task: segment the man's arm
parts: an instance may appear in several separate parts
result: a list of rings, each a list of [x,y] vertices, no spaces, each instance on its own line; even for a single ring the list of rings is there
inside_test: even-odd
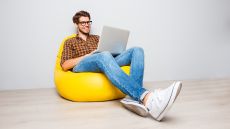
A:
[[[62,65],[62,69],[65,71],[66,71],[72,68],[76,65],[84,58],[92,54],[94,51],[92,51],[92,52],[83,56],[71,59],[65,61]]]

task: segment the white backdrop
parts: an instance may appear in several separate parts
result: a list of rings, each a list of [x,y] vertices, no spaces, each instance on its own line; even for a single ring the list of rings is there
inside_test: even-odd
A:
[[[0,55],[1,59],[0,66],[0,90],[9,89],[41,88],[46,87],[54,87],[53,78],[53,73],[56,55],[60,44],[63,38],[68,35],[75,33],[75,29],[72,23],[72,17],[78,10],[86,10],[90,12],[93,20],[92,29],[92,33],[100,35],[103,24],[126,29],[131,30],[128,47],[137,46],[143,47],[145,51],[145,72],[144,81],[176,80],[193,79],[225,78],[230,76],[230,1],[228,0],[116,0],[112,1],[104,0],[45,0],[1,0],[0,3],[0,46]]]

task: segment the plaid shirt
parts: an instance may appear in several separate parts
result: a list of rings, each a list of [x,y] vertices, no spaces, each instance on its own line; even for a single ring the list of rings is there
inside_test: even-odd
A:
[[[81,38],[77,36],[69,39],[65,41],[63,50],[61,58],[61,63],[60,63],[61,65],[67,60],[83,56],[90,53],[91,52],[96,49],[97,49],[98,44],[99,40],[99,36],[95,35],[89,35],[86,40],[86,41]]]

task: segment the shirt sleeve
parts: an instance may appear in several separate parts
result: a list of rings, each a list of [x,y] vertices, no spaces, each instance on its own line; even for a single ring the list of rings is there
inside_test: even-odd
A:
[[[73,52],[72,47],[70,43],[71,42],[65,42],[63,48],[61,59],[60,65],[61,64],[62,65],[65,61],[73,58]]]

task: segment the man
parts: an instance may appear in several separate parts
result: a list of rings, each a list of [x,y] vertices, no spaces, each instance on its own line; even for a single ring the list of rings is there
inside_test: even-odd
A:
[[[174,102],[180,91],[182,85],[181,82],[175,82],[167,88],[162,90],[154,90],[153,92],[148,90],[143,87],[144,60],[144,52],[142,48],[138,47],[134,47],[129,49],[115,57],[114,57],[108,52],[103,52],[95,54],[92,54],[97,47],[99,40],[99,36],[90,34],[91,24],[92,23],[89,12],[84,11],[78,11],[73,17],[73,23],[75,24],[77,31],[77,36],[68,40],[64,43],[64,47],[61,60],[61,65],[64,71],[71,70],[74,72],[103,72],[111,82],[125,94],[131,97],[131,99],[125,98],[120,102],[128,109],[143,117],[147,116],[149,114],[155,119],[159,121],[163,118]],[[125,74],[119,67],[125,65],[130,65],[130,75]]]

